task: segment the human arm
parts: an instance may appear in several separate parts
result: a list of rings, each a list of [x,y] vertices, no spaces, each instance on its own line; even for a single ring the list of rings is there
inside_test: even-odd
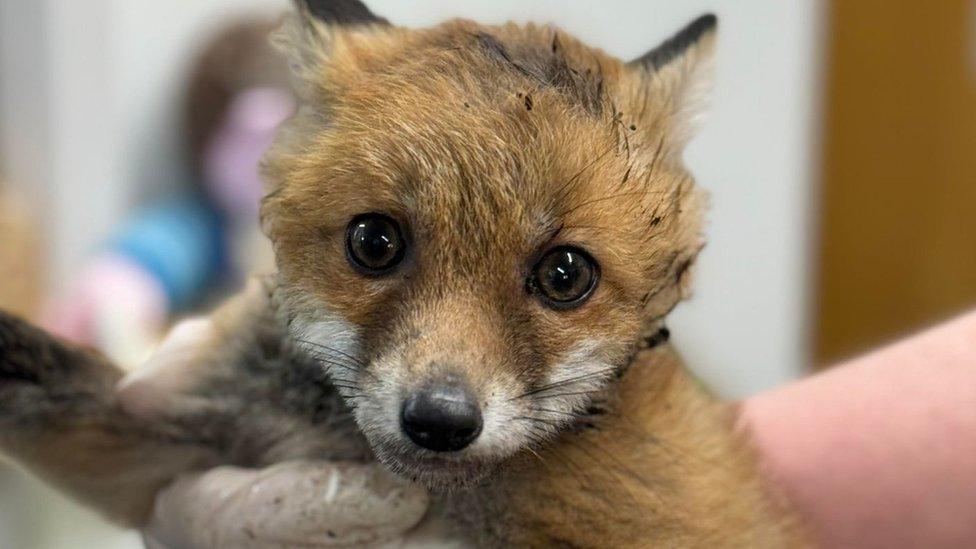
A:
[[[888,347],[840,365],[824,373],[748,400],[744,405],[742,419],[754,435],[770,478],[785,491],[825,547],[887,548],[976,546],[976,311]]]

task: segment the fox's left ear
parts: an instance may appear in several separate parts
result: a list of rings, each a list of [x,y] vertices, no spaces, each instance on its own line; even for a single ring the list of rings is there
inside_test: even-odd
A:
[[[649,52],[628,64],[629,69],[637,71],[642,89],[639,95],[646,104],[638,106],[651,119],[642,121],[650,126],[652,131],[665,135],[665,146],[673,152],[679,153],[693,136],[707,110],[711,92],[713,72],[713,59],[718,23],[717,17],[712,14],[706,14],[694,20],[676,34]]]
[[[283,26],[275,35],[273,42],[287,55],[291,67],[297,79],[297,90],[303,97],[319,80],[319,73],[322,66],[331,56],[336,46],[336,36],[343,30],[362,32],[373,32],[390,27],[389,21],[376,15],[361,0],[293,0],[295,11],[287,17]]]

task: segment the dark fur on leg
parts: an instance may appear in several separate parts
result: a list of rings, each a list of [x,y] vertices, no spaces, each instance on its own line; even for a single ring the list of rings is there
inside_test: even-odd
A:
[[[45,332],[12,315],[0,311],[0,424],[11,424],[21,428],[42,428],[46,423],[64,422],[66,413],[71,416],[84,415],[106,407],[114,385],[123,376],[121,371],[95,352],[71,346],[56,339]]]
[[[101,511],[115,522],[138,527],[147,519],[156,491],[181,473],[210,464],[215,459],[211,451],[163,425],[147,425],[124,413],[117,404],[113,389],[124,373],[98,353],[68,344],[14,316],[0,312],[0,451],[22,463],[30,470],[83,502]]]

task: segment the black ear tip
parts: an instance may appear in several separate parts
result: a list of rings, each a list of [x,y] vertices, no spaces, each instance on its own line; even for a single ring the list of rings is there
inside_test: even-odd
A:
[[[693,20],[677,34],[674,38],[686,44],[693,44],[697,42],[705,36],[716,31],[718,27],[718,17],[713,13],[706,13]]]
[[[717,16],[713,13],[707,13],[700,16],[691,23],[689,27],[702,29],[699,31],[703,34],[717,29],[719,21]]]
[[[658,70],[682,55],[692,46],[698,43],[703,37],[714,32],[718,25],[718,17],[712,13],[707,13],[695,19],[673,36],[640,58],[632,63],[653,70]]]
[[[377,16],[360,0],[296,0],[305,11],[312,16],[328,24],[349,25],[372,24],[387,24],[386,20]]]

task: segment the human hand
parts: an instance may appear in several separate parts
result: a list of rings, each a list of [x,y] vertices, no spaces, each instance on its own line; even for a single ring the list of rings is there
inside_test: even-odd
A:
[[[151,549],[200,549],[218,547],[257,548],[313,547],[392,547],[402,545],[405,535],[420,523],[429,506],[426,490],[393,476],[382,465],[300,461],[282,463],[260,470],[225,467],[182,477],[158,495],[152,517],[144,533],[147,545]]]

